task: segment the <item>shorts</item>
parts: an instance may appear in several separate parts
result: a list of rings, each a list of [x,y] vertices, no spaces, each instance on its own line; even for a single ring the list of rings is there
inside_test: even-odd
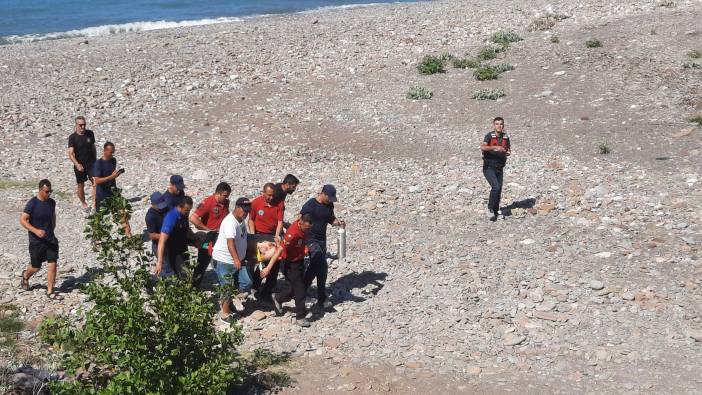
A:
[[[243,262],[240,270],[236,270],[233,264],[231,264],[219,261],[213,259],[213,263],[215,266],[215,270],[217,274],[219,282],[221,286],[232,284],[236,278],[238,281],[238,287],[241,292],[246,292],[250,290],[253,284],[248,271],[247,266],[245,261]]]
[[[31,241],[29,245],[30,263],[33,268],[41,268],[43,262],[57,262],[59,257],[59,247],[58,243],[52,243],[44,241]]]
[[[84,167],[84,171],[78,171],[76,167],[74,165],[74,172],[77,184],[85,183],[85,181],[89,180],[92,182],[93,177],[92,174],[92,166],[81,163]]]

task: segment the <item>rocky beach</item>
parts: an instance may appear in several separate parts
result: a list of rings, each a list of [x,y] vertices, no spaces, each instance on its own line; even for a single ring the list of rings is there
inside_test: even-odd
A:
[[[49,354],[34,341],[36,327],[47,314],[76,314],[85,301],[76,286],[97,263],[82,231],[87,221],[74,194],[74,176],[65,149],[75,116],[84,114],[99,143],[115,142],[117,162],[127,170],[117,183],[135,207],[131,228],[141,232],[150,193],[165,190],[170,174],[183,174],[189,195],[197,202],[213,192],[219,180],[232,184],[232,196],[256,197],[263,184],[293,172],[303,182],[286,203],[288,220],[327,182],[338,188],[337,216],[348,222],[348,257],[331,261],[328,284],[334,308],[305,330],[295,326],[292,313],[277,318],[270,309],[250,310],[240,319],[249,349],[260,347],[293,356],[288,369],[295,382],[282,393],[702,393],[702,264],[700,260],[702,65],[702,4],[698,1],[459,1],[449,0],[328,10],[254,18],[232,23],[105,36],[63,39],[0,46],[0,233],[0,303],[18,306],[28,327],[18,335],[27,346],[19,355],[2,355],[1,363]],[[27,233],[18,223],[20,212],[42,178],[52,180],[58,212],[57,236],[61,246],[57,283],[64,291],[64,301],[48,301],[40,287],[25,293],[18,289],[20,271],[27,265]],[[512,142],[502,200],[508,215],[494,223],[484,217],[489,187],[482,174],[479,146],[495,115],[504,117]],[[522,38],[489,62],[514,66],[494,80],[477,81],[472,70],[446,66],[446,72],[421,76],[416,67],[424,56],[475,54],[499,31],[512,31]],[[486,88],[501,89],[505,95],[497,100],[473,100],[474,91]],[[429,100],[408,100],[407,91],[416,85],[433,91]],[[46,284],[44,269],[31,282]],[[597,39],[602,46],[590,48],[585,41]]]

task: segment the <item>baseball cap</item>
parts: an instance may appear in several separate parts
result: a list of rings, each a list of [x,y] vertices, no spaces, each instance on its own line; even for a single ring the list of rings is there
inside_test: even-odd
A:
[[[335,202],[337,201],[336,194],[336,189],[333,185],[329,184],[327,184],[322,187],[322,193],[326,194],[331,202]]]
[[[249,212],[251,207],[251,202],[248,198],[244,197],[241,197],[236,200],[235,206],[241,207],[245,212]]]
[[[161,210],[167,207],[167,203],[163,197],[163,194],[159,192],[155,192],[151,194],[150,199],[151,204],[154,205],[157,209]]]
[[[182,191],[186,188],[184,182],[183,177],[179,175],[172,175],[170,178],[170,183],[176,186],[177,189]]]

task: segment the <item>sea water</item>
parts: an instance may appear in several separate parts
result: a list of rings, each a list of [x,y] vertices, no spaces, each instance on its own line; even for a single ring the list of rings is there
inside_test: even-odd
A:
[[[57,0],[0,0],[0,44],[83,36],[94,36],[186,26],[193,26],[236,21],[248,17],[262,15],[300,12],[329,7],[353,7],[381,3],[410,2],[418,0],[399,1],[395,0],[190,0]]]

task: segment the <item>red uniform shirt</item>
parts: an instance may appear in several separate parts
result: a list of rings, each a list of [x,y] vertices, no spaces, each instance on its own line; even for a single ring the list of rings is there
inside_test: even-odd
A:
[[[308,239],[307,235],[299,228],[299,221],[295,221],[286,231],[283,241],[283,251],[281,257],[287,261],[292,262],[298,262],[303,260],[306,254],[307,243]]]
[[[276,230],[278,222],[283,220],[284,210],[284,203],[280,202],[272,206],[266,205],[264,196],[260,196],[251,201],[251,210],[249,215],[254,224],[256,233],[270,234],[274,234]]]
[[[195,213],[201,220],[206,227],[218,231],[221,223],[228,213],[229,211],[229,199],[224,204],[218,203],[214,195],[211,195],[203,200],[197,207]]]

